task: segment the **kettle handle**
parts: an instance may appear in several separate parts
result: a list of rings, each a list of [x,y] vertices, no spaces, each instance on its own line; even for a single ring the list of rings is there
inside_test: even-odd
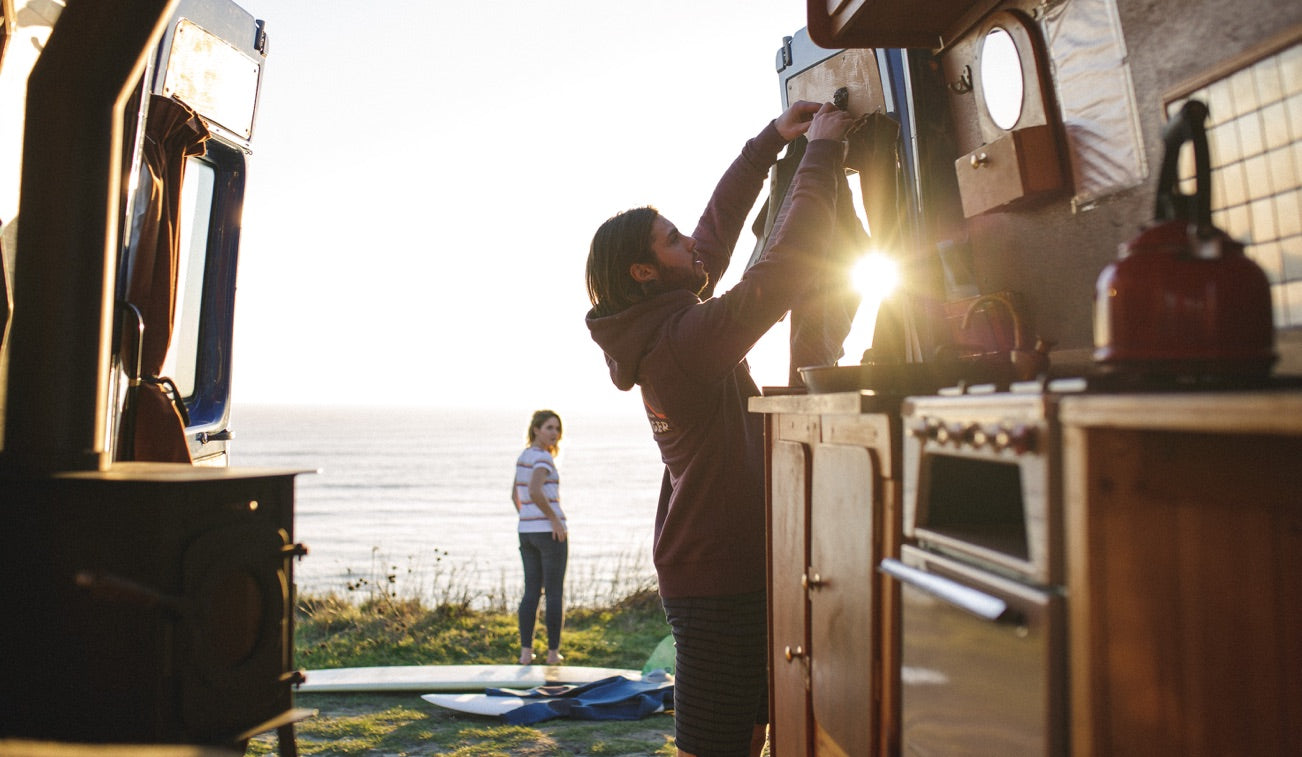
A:
[[[1182,219],[1196,223],[1200,233],[1211,228],[1210,158],[1205,126],[1208,109],[1202,101],[1192,99],[1187,101],[1163,132],[1165,150],[1155,205],[1155,218],[1159,221]],[[1196,177],[1196,193],[1192,196],[1182,194],[1176,189],[1180,149],[1187,140],[1193,143]]]

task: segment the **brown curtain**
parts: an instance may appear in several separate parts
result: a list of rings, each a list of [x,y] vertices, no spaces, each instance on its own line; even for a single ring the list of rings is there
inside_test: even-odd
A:
[[[128,392],[133,396],[126,411],[134,416],[125,420],[118,442],[117,459],[166,462],[192,462],[185,434],[181,399],[164,388],[171,383],[159,376],[169,346],[175,312],[180,236],[180,195],[187,157],[203,154],[210,131],[186,104],[154,94],[150,101],[143,155],[142,189],[139,197],[147,197],[147,204],[136,211],[135,252],[127,273],[126,300],[138,310],[144,325],[139,357],[142,382]],[[135,366],[131,340],[125,340],[120,357],[129,370]]]

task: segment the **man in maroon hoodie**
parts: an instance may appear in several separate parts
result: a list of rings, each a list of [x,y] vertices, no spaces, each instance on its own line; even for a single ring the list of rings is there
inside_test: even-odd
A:
[[[797,102],[750,140],[722,177],[692,236],[686,236],[652,207],[633,209],[610,218],[598,229],[591,244],[586,276],[593,308],[585,318],[593,339],[604,350],[614,384],[623,391],[638,385],[665,468],[655,526],[653,551],[661,596],[676,643],[675,726],[679,755],[759,755],[766,737],[767,709],[763,447],[761,419],[747,410],[748,398],[760,394],[744,360],[749,350],[806,292],[834,234],[836,185],[852,117],[828,104]],[[712,296],[770,168],[783,146],[803,133],[810,142],[791,186],[789,210],[765,254],[728,293]]]

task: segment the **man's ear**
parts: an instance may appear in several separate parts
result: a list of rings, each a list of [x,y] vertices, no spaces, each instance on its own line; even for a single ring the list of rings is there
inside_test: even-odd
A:
[[[630,265],[629,272],[631,277],[638,283],[647,283],[657,280],[657,271],[655,267],[649,264],[643,263],[635,263]]]

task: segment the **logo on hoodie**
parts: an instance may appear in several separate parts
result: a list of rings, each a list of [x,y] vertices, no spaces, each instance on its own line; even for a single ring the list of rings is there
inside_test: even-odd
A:
[[[655,434],[662,434],[670,432],[672,428],[669,420],[665,414],[655,408],[644,398],[644,406],[654,435]]]

